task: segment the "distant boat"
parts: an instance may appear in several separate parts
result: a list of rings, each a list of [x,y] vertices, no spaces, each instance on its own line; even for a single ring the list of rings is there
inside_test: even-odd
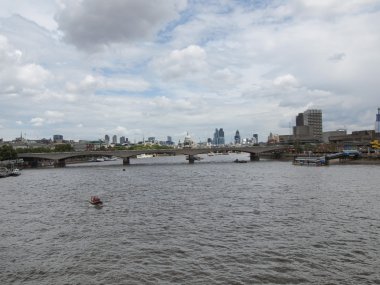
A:
[[[21,173],[19,169],[17,168],[16,168],[12,170],[11,171],[9,174],[11,176],[17,176],[21,175]]]
[[[96,158],[96,162],[104,162],[105,161],[103,157],[98,157],[100,158]]]
[[[247,160],[243,160],[235,159],[234,162],[237,163],[247,163]]]
[[[104,161],[116,161],[117,159],[118,158],[113,156],[111,157],[103,157]]]
[[[324,157],[298,157],[293,160],[293,165],[308,166],[323,166],[327,165]]]
[[[97,206],[102,206],[103,204],[103,203],[98,196],[91,196],[90,201],[89,200],[90,204]]]
[[[3,167],[0,167],[0,178],[1,178],[9,176],[9,172],[7,168]]]
[[[211,156],[215,156],[215,153],[214,152],[210,152],[206,155]]]
[[[0,167],[0,178],[11,176],[17,176],[21,175],[21,173],[19,169],[15,168],[14,168],[10,170],[8,168],[4,167]]]
[[[137,158],[149,158],[153,157],[153,154],[140,154],[135,157]]]

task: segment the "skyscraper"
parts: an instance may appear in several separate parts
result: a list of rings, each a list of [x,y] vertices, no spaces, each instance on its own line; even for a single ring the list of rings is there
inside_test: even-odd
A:
[[[63,135],[53,135],[53,141],[56,142],[62,143],[63,141]],[[22,139],[22,136],[21,137]]]
[[[296,125],[293,129],[293,135],[295,140],[308,141],[322,141],[322,111],[318,109],[309,109],[302,113],[299,113],[296,117]]]
[[[219,131],[219,138],[218,145],[224,145],[225,143],[224,133],[223,128],[220,128]]]
[[[255,144],[258,144],[258,134],[253,134],[253,141],[254,139],[253,143]]]
[[[239,130],[237,130],[234,137],[235,144],[240,144],[241,143],[241,139],[240,135]]]
[[[214,145],[218,145],[219,137],[219,133],[217,128],[216,127],[213,137],[213,143]]]
[[[174,145],[174,143],[171,136],[167,136],[167,139],[165,143],[167,145]]]
[[[303,113],[303,117],[304,125],[312,127],[310,129],[310,135],[315,138],[319,140],[322,140],[322,111],[318,109],[308,109]]]
[[[112,139],[112,143],[115,144],[117,144],[117,136],[115,135],[113,135]]]
[[[378,113],[376,115],[375,129],[375,133],[378,134],[380,134],[380,108],[378,108]]]

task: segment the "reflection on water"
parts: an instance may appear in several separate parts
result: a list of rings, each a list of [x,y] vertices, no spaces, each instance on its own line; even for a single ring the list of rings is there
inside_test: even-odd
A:
[[[169,157],[132,160],[131,166],[122,166],[121,161],[108,163],[76,165],[60,169],[24,170],[21,176],[0,179],[0,235],[0,284],[33,284],[380,284],[380,217],[379,166],[367,166],[294,167],[290,162],[263,161],[242,164],[232,163],[235,158],[248,159],[243,155],[208,157],[190,166],[183,157]],[[98,209],[88,203],[90,195],[100,195],[105,207]]]

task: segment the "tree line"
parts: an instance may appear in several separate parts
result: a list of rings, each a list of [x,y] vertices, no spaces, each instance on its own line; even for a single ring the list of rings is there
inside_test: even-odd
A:
[[[67,144],[58,144],[54,148],[46,147],[24,148],[15,149],[10,145],[4,145],[0,147],[0,161],[7,160],[12,160],[17,159],[17,153],[40,153],[63,152],[69,152],[74,151],[73,145]],[[151,145],[135,145],[127,147],[123,146],[116,146],[111,149],[107,149],[104,147],[102,147],[98,150],[138,150],[169,149],[173,148],[169,146]]]
[[[0,161],[7,160],[12,160],[17,159],[17,154],[20,153],[40,153],[61,152],[65,152],[74,151],[74,148],[69,144],[61,144],[55,146],[54,149],[47,147],[27,148],[23,148],[15,149],[10,145],[4,145],[0,147]]]
[[[6,160],[10,160],[17,159],[17,152],[14,150],[12,146],[6,145],[4,145],[0,147],[0,161]]]

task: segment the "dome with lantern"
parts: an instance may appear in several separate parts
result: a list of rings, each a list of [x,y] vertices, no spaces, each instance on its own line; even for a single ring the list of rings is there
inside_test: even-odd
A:
[[[187,133],[187,135],[185,137],[184,141],[183,146],[189,148],[193,147],[194,143],[192,139],[191,140],[191,136]]]

